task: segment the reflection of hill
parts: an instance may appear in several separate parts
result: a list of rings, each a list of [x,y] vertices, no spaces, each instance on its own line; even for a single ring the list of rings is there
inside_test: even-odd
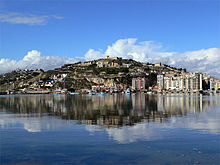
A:
[[[36,113],[40,116],[43,114],[47,113],[50,115],[54,115],[59,116],[64,119],[73,120],[78,120],[78,123],[93,124],[98,125],[102,125],[108,128],[111,127],[116,127],[126,125],[132,125],[139,122],[144,121],[150,121],[163,122],[169,117],[179,115],[177,116],[185,115],[188,113],[198,113],[202,112],[211,107],[215,106],[220,105],[220,99],[212,99],[212,97],[195,96],[173,95],[165,95],[151,96],[143,94],[133,94],[130,96],[119,94],[117,95],[108,95],[104,97],[92,96],[69,96],[61,95],[55,96],[51,95],[25,96],[20,96],[0,97],[0,110],[11,113],[28,114],[32,113]]]

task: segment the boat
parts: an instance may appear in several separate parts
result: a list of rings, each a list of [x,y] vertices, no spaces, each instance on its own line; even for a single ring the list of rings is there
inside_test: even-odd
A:
[[[53,91],[53,95],[60,95],[61,94],[61,90],[59,89],[57,89]]]
[[[92,91],[89,91],[89,95],[96,95],[96,93]]]
[[[75,95],[79,95],[81,93],[77,92],[71,92],[68,94]]]
[[[103,92],[98,93],[100,94],[96,94],[99,96],[105,96],[105,93]]]
[[[8,93],[6,92],[0,92],[0,95],[6,95]]]
[[[130,89],[128,88],[127,87],[126,94],[128,95],[132,94],[131,93]]]

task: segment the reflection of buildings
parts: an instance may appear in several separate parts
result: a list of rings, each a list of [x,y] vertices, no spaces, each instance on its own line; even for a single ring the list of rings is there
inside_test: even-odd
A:
[[[157,95],[135,94],[130,95],[117,94],[113,95],[106,95],[105,97],[93,96],[68,96],[62,95],[54,96],[52,95],[24,96],[0,97],[0,110],[2,111],[23,114],[34,114],[39,117],[46,114],[59,116],[63,119],[74,120],[78,123],[93,125],[100,125],[107,128],[128,125],[133,125],[136,123],[144,121],[151,121],[162,122],[166,121],[166,118],[177,115],[185,115],[188,113],[199,113],[204,111],[209,108],[220,104],[220,100],[215,100],[210,97],[205,97],[201,95]]]
[[[207,104],[203,102],[203,98],[202,95],[192,95],[188,96],[182,95],[183,96],[174,95],[170,94],[165,96],[163,95],[158,96],[158,111],[162,111],[167,114],[170,115],[185,115],[190,112],[194,113],[201,112],[204,110],[205,110],[205,105]]]

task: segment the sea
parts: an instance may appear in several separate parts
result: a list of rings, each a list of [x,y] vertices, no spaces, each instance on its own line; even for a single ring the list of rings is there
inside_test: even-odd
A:
[[[107,93],[105,96],[89,95],[4,95],[0,96],[0,164],[32,165],[63,164],[95,164],[99,165],[110,164],[157,164],[167,165],[174,164],[189,164],[220,165],[220,95],[182,94],[173,94],[159,95],[139,93],[129,95],[120,93],[111,95]]]

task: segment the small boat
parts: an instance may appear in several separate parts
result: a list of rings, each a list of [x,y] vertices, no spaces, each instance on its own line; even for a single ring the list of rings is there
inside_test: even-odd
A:
[[[106,93],[102,92],[96,95],[100,96],[105,96],[105,94]]]
[[[77,92],[70,92],[71,95],[79,95],[81,93]]]
[[[130,89],[128,88],[127,87],[126,94],[128,95],[132,94],[131,93]]]
[[[60,95],[60,93],[53,93],[53,95]]]
[[[92,91],[89,91],[89,95],[96,95],[96,93]]]
[[[0,92],[0,95],[6,95],[8,93],[6,92]]]

